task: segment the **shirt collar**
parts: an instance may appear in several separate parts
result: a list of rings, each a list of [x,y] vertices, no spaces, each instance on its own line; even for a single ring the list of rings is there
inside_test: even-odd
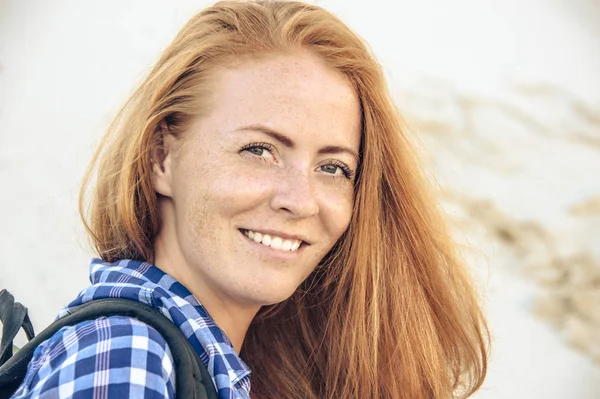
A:
[[[77,300],[68,307],[73,307],[90,300],[111,297],[131,299],[148,304],[158,309],[173,321],[188,339],[212,375],[217,388],[223,383],[218,380],[224,375],[228,375],[231,384],[243,387],[249,386],[250,369],[238,355],[230,341],[222,329],[218,327],[207,311],[186,287],[157,267],[145,262],[134,260],[121,260],[111,264],[100,259],[92,259],[90,266],[90,279],[93,286],[82,292]]]

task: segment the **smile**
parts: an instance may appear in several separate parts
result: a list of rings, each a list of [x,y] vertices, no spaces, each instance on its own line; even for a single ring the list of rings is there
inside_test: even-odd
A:
[[[302,243],[302,240],[292,239],[287,239],[273,235],[265,234],[258,232],[247,230],[241,229],[242,233],[255,242],[271,248],[273,249],[290,252],[294,252],[298,250]]]

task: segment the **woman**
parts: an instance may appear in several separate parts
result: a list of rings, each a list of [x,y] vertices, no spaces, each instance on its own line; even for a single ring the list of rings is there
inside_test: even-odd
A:
[[[381,68],[357,35],[329,13],[316,6],[295,2],[252,2],[220,2],[193,17],[166,50],[152,71],[119,113],[92,162],[86,181],[96,172],[86,225],[99,256],[91,265],[92,285],[62,312],[94,299],[117,297],[148,303],[162,311],[181,329],[208,368],[220,398],[446,398],[458,393],[468,396],[478,389],[486,375],[487,328],[468,276],[456,255],[436,203],[429,195],[402,123],[387,91]],[[63,329],[37,350],[25,381],[14,397],[174,397],[173,357],[163,338],[152,327],[128,317],[115,316],[86,322]]]

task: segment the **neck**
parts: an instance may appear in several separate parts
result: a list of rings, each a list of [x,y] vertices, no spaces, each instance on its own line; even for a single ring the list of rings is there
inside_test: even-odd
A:
[[[165,234],[159,234],[154,243],[154,254],[153,264],[185,286],[208,312],[216,324],[225,334],[231,342],[235,350],[239,354],[241,350],[247,330],[261,306],[255,305],[243,305],[231,298],[217,292],[207,283],[200,272],[189,266],[180,251],[170,249],[174,247],[166,244]]]
[[[233,306],[230,302],[225,302],[219,299],[215,300],[205,295],[203,300],[201,293],[193,293],[194,295],[207,310],[215,322],[224,332],[231,342],[236,352],[240,353],[248,329],[259,308],[245,308]]]

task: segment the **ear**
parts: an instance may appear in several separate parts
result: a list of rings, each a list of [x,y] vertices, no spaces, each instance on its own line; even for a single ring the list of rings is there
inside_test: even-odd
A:
[[[152,175],[152,183],[155,191],[159,194],[168,197],[172,197],[173,173],[173,157],[175,142],[175,137],[170,131],[166,123],[162,122],[159,126],[151,153]]]

